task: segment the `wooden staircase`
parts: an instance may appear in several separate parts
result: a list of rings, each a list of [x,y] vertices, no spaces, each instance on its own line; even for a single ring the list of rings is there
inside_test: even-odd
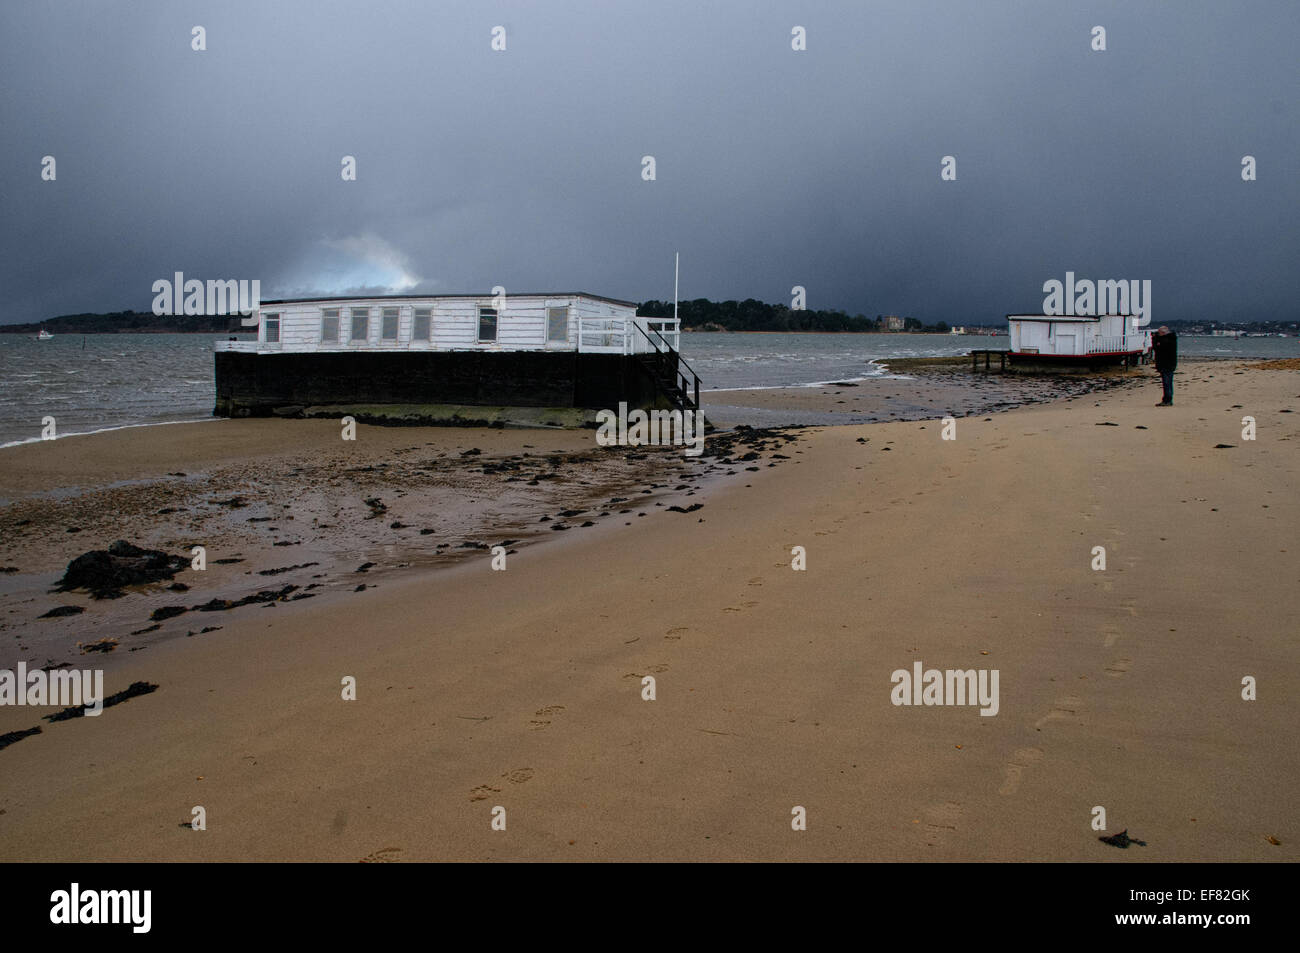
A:
[[[633,325],[650,346],[647,350],[634,352],[639,363],[654,381],[657,391],[674,409],[682,411],[700,411],[700,378],[658,330],[642,328],[636,321]]]

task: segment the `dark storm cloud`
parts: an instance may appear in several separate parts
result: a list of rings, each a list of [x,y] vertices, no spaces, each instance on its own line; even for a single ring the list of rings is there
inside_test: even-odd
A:
[[[264,297],[380,285],[397,291],[582,290],[635,300],[672,297],[672,252],[682,252],[682,296],[788,298],[793,284],[808,288],[808,305],[969,323],[1040,308],[1043,280],[1065,276],[1152,279],[1154,318],[1297,318],[1291,284],[1299,256],[1295,50],[1300,10],[1294,3],[656,3],[258,3],[6,4],[0,14],[3,323],[75,311],[149,307],[151,282],[179,271],[196,278],[261,278]],[[1259,181],[1241,181],[1241,157],[1258,157]],[[940,181],[941,156],[957,157],[957,181]],[[808,51],[790,50],[792,26],[807,27]],[[42,156],[57,158],[57,182],[40,181]],[[357,157],[357,182],[340,179],[342,156]],[[1108,51],[1090,50],[1090,29],[1105,26]],[[655,156],[658,180],[642,182],[640,158]],[[504,24],[508,50],[492,52],[490,30]],[[193,25],[206,27],[207,51],[190,50]]]

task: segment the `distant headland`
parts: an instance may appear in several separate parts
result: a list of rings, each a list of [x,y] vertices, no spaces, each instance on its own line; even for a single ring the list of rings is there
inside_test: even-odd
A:
[[[716,301],[701,298],[678,301],[677,312],[683,331],[783,332],[872,332],[907,331],[949,333],[949,325],[943,322],[927,325],[918,319],[893,315],[878,315],[873,319],[861,314],[851,315],[840,309],[819,310],[791,308],[783,304],[769,304],[755,299]],[[638,305],[638,314],[648,317],[672,317],[674,302],[651,300]]]
[[[191,316],[155,315],[151,312],[120,311],[109,313],[84,313],[59,316],[41,321],[7,325],[0,325],[0,333],[19,334],[36,334],[41,328],[57,335],[155,333],[223,333],[239,329],[239,315]]]

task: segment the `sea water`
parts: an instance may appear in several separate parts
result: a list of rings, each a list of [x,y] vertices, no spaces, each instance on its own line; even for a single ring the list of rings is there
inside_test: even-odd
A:
[[[114,428],[210,419],[215,400],[213,345],[227,334],[130,334],[60,335],[43,342],[28,334],[0,334],[0,447],[41,439],[45,417],[55,417],[56,434],[63,436]],[[681,335],[682,357],[700,374],[703,390],[797,386],[845,380],[860,381],[888,377],[888,370],[877,362],[890,358],[956,356],[975,348],[1006,348],[1007,337],[902,333],[846,334],[776,333],[691,333]],[[1225,338],[1180,336],[1179,346],[1182,356],[1271,359],[1300,357],[1300,338]]]

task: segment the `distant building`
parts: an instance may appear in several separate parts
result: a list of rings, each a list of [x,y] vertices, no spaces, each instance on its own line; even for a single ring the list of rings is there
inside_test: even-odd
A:
[[[1151,332],[1138,323],[1139,319],[1129,315],[1071,316],[1034,314],[1008,315],[1010,345],[1008,357],[1012,364],[1095,365],[1123,363],[1127,366],[1138,363],[1151,351]]]
[[[888,331],[900,331],[904,330],[904,318],[894,315],[887,315],[884,319],[884,329]]]

